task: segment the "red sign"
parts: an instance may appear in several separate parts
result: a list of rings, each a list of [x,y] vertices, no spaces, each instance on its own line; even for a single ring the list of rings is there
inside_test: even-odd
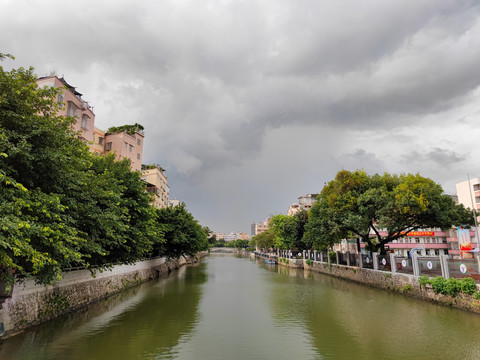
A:
[[[410,236],[434,236],[435,234],[435,232],[433,231],[412,231],[405,235]]]
[[[435,232],[433,231],[412,231],[407,233],[403,231],[400,234],[404,236],[435,236]],[[396,235],[397,235],[397,233],[393,234]]]

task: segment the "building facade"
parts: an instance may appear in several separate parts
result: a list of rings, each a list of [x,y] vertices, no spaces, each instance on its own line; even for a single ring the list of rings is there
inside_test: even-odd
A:
[[[263,223],[257,223],[255,222],[251,224],[251,235],[254,236],[259,234],[267,230],[268,230],[269,225],[271,218],[267,218]]]
[[[169,208],[170,207],[180,206],[181,202],[180,200],[176,199],[169,199],[168,204]]]
[[[56,76],[48,76],[37,79],[37,84],[40,88],[49,87],[57,88],[61,90],[56,100],[59,107],[58,115],[74,117],[76,121],[73,125],[73,130],[77,132],[79,136],[89,147],[90,151],[94,152],[94,131],[95,115],[92,108],[89,103],[82,99],[82,94],[77,91],[76,88],[67,83],[63,77],[59,78]]]
[[[104,142],[105,142],[104,149],[106,154],[111,153],[115,154],[116,159],[119,160],[126,158],[131,161],[131,167],[133,171],[141,171],[142,167],[144,132],[142,129],[136,128],[127,130],[106,132]],[[118,129],[124,128],[122,126]]]
[[[306,194],[308,195],[298,197],[298,203],[294,203],[290,205],[288,212],[287,210],[287,215],[292,216],[302,210],[306,210],[306,211],[310,210],[316,201],[317,195],[319,194]]]
[[[165,208],[169,206],[169,189],[168,185],[167,178],[164,173],[165,169],[158,165],[144,165],[141,171],[142,173],[142,178],[147,184],[147,191],[151,192],[154,196],[153,205],[158,208]]]
[[[469,209],[480,211],[480,178],[475,178],[459,183],[457,183],[456,186],[458,201],[459,204],[463,204],[467,208],[471,208]]]
[[[104,145],[105,147],[105,131],[100,129],[96,127],[94,127],[93,132],[93,152],[97,155],[104,154],[105,152]]]

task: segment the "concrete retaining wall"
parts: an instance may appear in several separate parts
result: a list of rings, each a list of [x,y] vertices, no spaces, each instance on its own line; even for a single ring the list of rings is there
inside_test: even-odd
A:
[[[155,259],[138,262],[134,265],[125,265],[115,266],[112,270],[96,271],[94,276],[87,270],[80,270],[62,273],[62,279],[51,286],[36,285],[33,280],[29,279],[21,283],[15,283],[11,296],[2,305],[0,312],[0,324],[3,324],[3,338],[10,336],[42,322],[79,309],[108,296],[149,280],[161,277],[186,264],[198,261],[197,259],[187,260],[183,259],[167,261],[164,257]],[[199,254],[198,259],[206,256],[207,252]]]
[[[310,267],[304,260],[295,260],[289,259],[289,263],[279,262],[279,265],[295,268],[303,268],[306,270],[315,271],[337,277],[374,287],[394,292],[402,293],[403,295],[420,299],[443,305],[457,308],[480,314],[480,301],[469,295],[459,294],[455,297],[439,294],[435,294],[431,286],[421,287],[418,282],[418,277],[413,275],[397,273],[392,273],[383,271],[367,269],[362,269],[355,267],[324,263],[322,262],[314,262]]]

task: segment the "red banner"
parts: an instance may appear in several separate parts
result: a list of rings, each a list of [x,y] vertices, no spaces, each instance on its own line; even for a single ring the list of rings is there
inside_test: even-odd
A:
[[[435,232],[433,231],[412,231],[406,234],[405,232],[401,232],[401,235],[412,236],[435,236]]]
[[[408,233],[407,236],[434,236],[435,234],[435,232],[433,231],[413,231]]]

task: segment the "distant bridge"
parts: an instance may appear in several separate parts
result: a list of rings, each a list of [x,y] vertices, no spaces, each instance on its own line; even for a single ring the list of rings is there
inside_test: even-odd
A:
[[[238,251],[238,249],[237,248],[225,247],[214,247],[210,249],[210,253],[237,253]]]

